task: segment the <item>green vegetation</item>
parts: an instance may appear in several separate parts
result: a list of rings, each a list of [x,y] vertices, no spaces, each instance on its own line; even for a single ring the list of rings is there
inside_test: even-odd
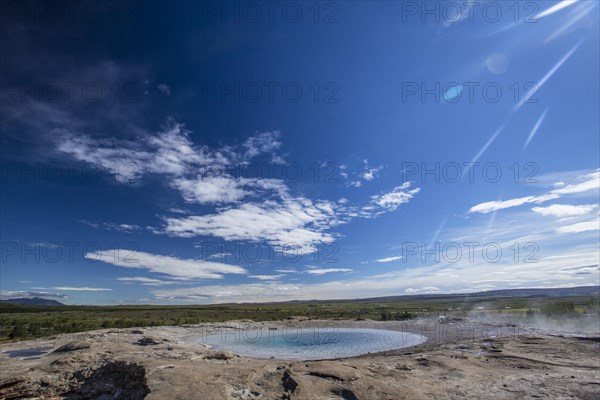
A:
[[[65,333],[73,333],[97,329],[179,325],[247,319],[258,321],[281,320],[294,316],[302,316],[310,318],[394,320],[405,320],[425,316],[448,315],[474,317],[488,315],[532,315],[539,312],[551,315],[590,312],[597,313],[600,308],[600,299],[576,296],[561,298],[537,297],[478,297],[441,295],[427,298],[401,298],[346,301],[273,303],[261,304],[197,305],[159,306],[148,305],[134,306],[41,306],[0,303],[0,341],[27,339]]]
[[[596,314],[600,313],[600,298],[590,298],[590,299],[586,305],[585,313],[586,312],[592,314]]]
[[[577,314],[574,303],[570,301],[562,301],[560,302],[556,302],[550,303],[545,305],[540,308],[540,313],[545,316],[551,317],[568,316],[572,316]]]

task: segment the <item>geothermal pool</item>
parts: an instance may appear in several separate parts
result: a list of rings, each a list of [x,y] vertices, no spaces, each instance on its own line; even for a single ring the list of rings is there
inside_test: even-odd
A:
[[[303,328],[301,329],[255,330],[217,331],[190,338],[194,342],[209,345],[214,349],[223,350],[228,350],[243,356],[258,358],[296,359],[304,360],[325,359],[330,359],[355,356],[363,354],[403,348],[414,346],[424,342],[428,339],[421,335],[397,331],[372,329],[338,328]]]

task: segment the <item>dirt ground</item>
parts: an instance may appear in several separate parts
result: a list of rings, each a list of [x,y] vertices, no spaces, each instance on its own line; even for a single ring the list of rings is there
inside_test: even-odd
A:
[[[201,400],[222,399],[502,399],[600,399],[600,343],[597,335],[562,335],[555,332],[542,332],[525,325],[455,321],[384,322],[364,321],[324,321],[298,319],[290,321],[269,323],[255,323],[248,321],[190,326],[97,331],[21,342],[2,344],[0,356],[0,399],[197,399]],[[315,328],[328,329],[337,326],[402,330],[419,333],[428,337],[428,342],[415,347],[337,360],[307,361],[245,358],[226,351],[218,351],[188,340],[192,336],[221,329],[233,330],[241,328],[257,329]],[[6,351],[45,347],[45,354],[39,356],[9,357]]]

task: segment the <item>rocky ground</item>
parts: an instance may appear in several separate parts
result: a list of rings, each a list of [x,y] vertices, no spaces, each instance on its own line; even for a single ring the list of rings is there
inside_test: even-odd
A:
[[[0,356],[0,399],[202,399],[491,399],[540,398],[563,399],[600,399],[600,343],[595,335],[580,336],[546,333],[523,326],[457,321],[415,323],[360,321],[322,321],[297,319],[278,323],[257,323],[242,321],[225,324],[98,331],[20,342],[2,344]],[[214,350],[188,340],[200,332],[214,329],[310,327],[334,326],[402,329],[420,333],[430,338],[425,344],[410,348],[338,360],[306,361],[244,358],[229,352]],[[9,357],[6,351],[45,347],[45,354],[38,356]]]

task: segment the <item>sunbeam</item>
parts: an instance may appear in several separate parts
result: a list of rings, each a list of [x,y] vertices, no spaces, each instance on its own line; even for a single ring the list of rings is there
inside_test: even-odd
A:
[[[527,93],[512,110],[514,112],[521,108],[533,95],[539,91],[542,87],[558,70],[574,53],[580,46],[583,43],[584,39],[582,39],[561,58],[558,63],[554,65],[550,71],[536,84],[534,88]]]
[[[597,3],[588,3],[574,10],[573,17],[568,20],[565,24],[551,34],[545,39],[544,44],[548,43],[553,40],[560,36],[567,31],[582,19],[588,15],[596,6]]]
[[[478,161],[478,160],[501,132],[502,132],[505,127],[507,123],[508,122],[505,122],[499,127],[485,144],[476,155],[472,160],[469,166],[467,166],[463,172],[462,177],[468,173],[470,169],[470,165],[471,165]]]
[[[548,107],[542,114],[537,121],[530,133],[524,144],[523,149],[524,150],[525,150],[537,132],[539,128],[543,122],[549,110]]]
[[[559,3],[539,13],[534,16],[534,19],[540,19],[553,14],[561,10],[577,3],[577,0],[564,0]]]

